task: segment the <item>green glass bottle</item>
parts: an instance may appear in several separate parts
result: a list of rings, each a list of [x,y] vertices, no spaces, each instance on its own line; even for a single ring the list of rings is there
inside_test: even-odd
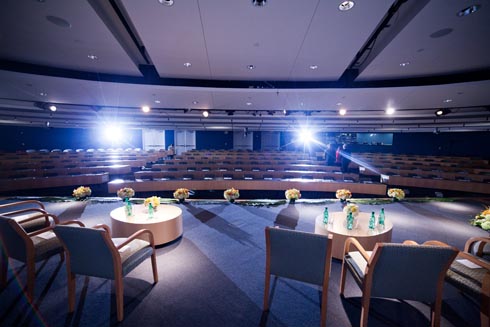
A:
[[[329,222],[329,216],[328,207],[325,207],[323,215],[323,223],[326,224]]]
[[[378,217],[378,224],[383,227],[385,226],[385,217],[384,208],[381,208],[381,210]]]
[[[353,228],[354,219],[352,214],[350,211],[347,217],[347,224],[346,226],[348,230],[352,230]]]
[[[152,204],[150,202],[149,205],[149,210],[148,208],[149,219],[152,219],[154,216],[154,209]]]
[[[369,220],[369,223],[368,227],[370,230],[374,230],[375,228],[375,224],[376,220],[375,216],[375,212],[373,211],[371,214],[371,216]]]
[[[132,205],[130,201],[129,202],[129,198],[125,198],[125,212],[127,216],[132,216]]]

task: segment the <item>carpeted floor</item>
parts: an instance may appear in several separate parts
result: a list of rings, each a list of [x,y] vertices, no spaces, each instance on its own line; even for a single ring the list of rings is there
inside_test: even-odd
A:
[[[124,279],[124,302],[125,318],[121,326],[165,326],[169,327],[210,326],[319,326],[320,310],[320,295],[318,287],[280,278],[273,285],[272,305],[268,316],[262,313],[265,254],[264,227],[275,225],[313,233],[315,217],[323,212],[323,205],[298,202],[293,205],[282,205],[271,207],[198,201],[179,205],[183,211],[184,225],[183,237],[171,244],[157,249],[158,270],[160,281],[153,286],[150,260],[139,266]],[[75,313],[67,314],[66,266],[56,256],[38,264],[35,295],[33,307],[26,302],[21,289],[25,285],[26,269],[20,262],[11,261],[20,273],[20,286],[9,268],[8,287],[0,292],[0,326],[106,326],[116,324],[113,282],[98,278],[77,276],[77,299]],[[398,202],[384,205],[387,217],[393,221],[393,243],[409,239],[421,242],[431,239],[440,240],[462,249],[466,240],[473,236],[488,236],[488,233],[468,224],[468,220],[483,209],[487,203],[476,198],[451,202]],[[339,296],[340,261],[333,260],[328,299],[327,325],[332,327],[358,325],[360,313],[360,290],[349,275],[344,299]],[[428,326],[429,307],[421,303],[379,299],[373,299],[369,326]],[[109,212],[122,202],[88,202],[46,202],[47,210],[58,215],[60,220],[81,219],[88,227],[102,222],[110,225]],[[478,306],[446,284],[444,296],[442,326],[479,326]],[[359,205],[362,211],[379,211],[382,205]],[[328,204],[330,212],[341,210],[339,203]]]

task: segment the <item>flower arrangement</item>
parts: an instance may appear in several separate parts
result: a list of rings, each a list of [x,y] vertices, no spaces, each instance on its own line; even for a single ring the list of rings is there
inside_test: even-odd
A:
[[[232,188],[224,191],[224,198],[229,201],[233,201],[232,202],[236,199],[239,198],[240,194],[239,195],[239,190]]]
[[[301,198],[301,194],[299,190],[294,188],[293,188],[285,191],[285,196],[287,200],[296,200]]]
[[[490,208],[488,208],[475,216],[475,218],[470,220],[470,224],[474,226],[476,226],[482,228],[483,230],[490,231]]]
[[[146,198],[144,201],[144,206],[148,207],[149,205],[150,203],[155,210],[160,204],[160,198],[156,196],[151,196],[153,197]]]
[[[91,191],[90,187],[81,186],[73,190],[73,197],[74,197],[78,200],[84,199],[85,198],[91,195],[92,191]]]
[[[186,188],[179,188],[173,193],[173,197],[176,199],[181,200],[187,199],[189,196],[189,190]]]
[[[390,188],[392,189],[388,189],[387,194],[388,196],[397,200],[401,200],[405,198],[405,194],[403,190],[398,188]]]
[[[343,208],[343,212],[347,215],[350,213],[352,213],[352,216],[355,217],[359,214],[359,208],[356,204],[350,203]]]
[[[342,201],[346,201],[346,200],[351,198],[352,196],[352,192],[351,194],[350,190],[344,189],[340,189],[336,191],[336,198],[342,200]]]
[[[127,187],[126,187],[119,189],[117,192],[117,196],[123,200],[131,198],[135,195],[135,191],[131,188]]]

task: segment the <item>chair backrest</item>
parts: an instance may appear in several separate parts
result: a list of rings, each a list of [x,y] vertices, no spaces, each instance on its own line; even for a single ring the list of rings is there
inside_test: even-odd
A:
[[[69,261],[71,272],[77,274],[106,278],[110,279],[114,279],[114,260],[113,253],[117,254],[117,250],[107,232],[103,229],[85,228],[81,227],[56,225],[54,231],[63,244],[69,256]]]
[[[276,275],[318,285],[323,285],[326,269],[330,270],[331,252],[331,237],[310,233],[283,229],[266,227],[266,246],[267,264],[270,268],[270,273]]]
[[[370,262],[371,271],[366,273],[372,280],[371,296],[376,297],[398,298],[403,299],[420,301],[433,302],[437,294],[438,288],[442,286],[445,274],[458,252],[455,248],[451,247],[424,245],[415,245],[382,243],[378,243],[373,252]]]
[[[26,239],[30,239],[25,231],[14,219],[4,216],[0,216],[0,246],[5,249],[7,255],[12,258],[23,261],[25,262],[26,258],[27,251],[26,246]]]

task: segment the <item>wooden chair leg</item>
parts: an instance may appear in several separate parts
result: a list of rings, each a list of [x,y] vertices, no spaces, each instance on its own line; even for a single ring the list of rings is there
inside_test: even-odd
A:
[[[481,326],[484,327],[490,327],[490,273],[487,272],[483,278],[482,285],[481,294],[482,292],[481,299],[480,315],[481,321]]]
[[[327,311],[328,291],[328,287],[325,287],[325,284],[322,288],[321,305],[321,327],[326,327],[326,318]]]
[[[270,273],[269,275],[266,271],[265,282],[264,296],[263,303],[263,311],[268,311],[269,309],[269,303],[270,285]]]
[[[154,283],[157,283],[158,281],[158,274],[157,270],[156,257],[155,250],[154,250],[152,255],[151,258],[152,269],[153,273]]]
[[[117,321],[120,322],[122,321],[124,317],[124,313],[123,292],[123,280],[121,275],[115,277],[115,287],[116,301]]]
[[[7,274],[8,262],[8,258],[2,249],[0,249],[0,286],[2,289],[6,287],[7,283]]]
[[[434,306],[432,310],[431,311],[431,326],[434,327],[438,327],[440,326],[441,316],[441,310],[442,300],[441,298],[437,298],[434,304]]]
[[[370,304],[370,288],[363,288],[362,303],[360,322],[360,326],[363,327],[367,327],[368,325],[369,310]]]
[[[68,293],[68,299],[69,311],[70,313],[74,311],[75,307],[76,297],[76,275],[70,272],[69,267],[67,270],[68,281],[67,279]]]
[[[26,263],[27,269],[27,296],[29,300],[32,300],[34,295],[35,279],[35,264],[33,260],[27,260],[28,262]]]

